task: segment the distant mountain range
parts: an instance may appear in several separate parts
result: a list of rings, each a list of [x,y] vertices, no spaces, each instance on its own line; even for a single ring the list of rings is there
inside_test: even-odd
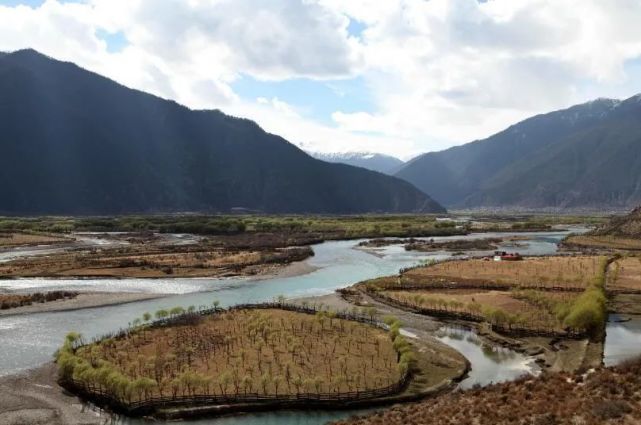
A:
[[[536,116],[516,124],[489,138],[439,152],[424,154],[407,163],[396,175],[414,184],[420,189],[429,193],[439,202],[449,207],[498,207],[537,208],[603,208],[614,209],[631,208],[641,203],[641,94],[625,100],[600,99],[563,110]]]
[[[228,116],[218,111],[191,110],[174,102],[124,87],[108,79],[82,69],[73,64],[57,61],[31,50],[24,50],[0,56],[0,214],[99,214],[167,212],[225,212],[235,209],[279,213],[443,212],[442,207],[409,183],[394,177],[342,164],[332,164],[314,159],[279,136],[268,134],[253,122]]]
[[[395,157],[378,153],[360,152],[334,153],[307,152],[313,157],[320,160],[333,163],[341,163],[359,167],[391,175],[398,171],[405,162]]]

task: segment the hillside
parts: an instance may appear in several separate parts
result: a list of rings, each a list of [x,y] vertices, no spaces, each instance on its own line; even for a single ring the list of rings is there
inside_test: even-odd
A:
[[[394,177],[341,164],[330,164],[314,159],[279,136],[268,134],[253,122],[228,116],[219,111],[191,110],[176,103],[128,88],[71,64],[54,60],[30,49],[0,56],[0,181],[11,183],[0,185],[0,214],[105,214],[197,211],[202,212],[223,212],[235,208],[274,213],[443,212],[442,207],[410,184]]]
[[[429,192],[437,201],[451,207],[587,208],[624,209],[638,205],[641,200],[641,95],[623,101],[600,99],[563,110],[533,117],[517,124],[489,138],[439,152],[425,154],[408,163],[396,175]]]
[[[638,207],[627,215],[613,217],[610,222],[589,233],[592,235],[599,236],[609,236],[627,238],[641,239],[641,207]]]
[[[336,153],[331,153],[309,152],[312,157],[324,161],[334,163],[341,163],[359,167],[391,175],[400,169],[405,162],[395,157],[378,153],[358,152]]]

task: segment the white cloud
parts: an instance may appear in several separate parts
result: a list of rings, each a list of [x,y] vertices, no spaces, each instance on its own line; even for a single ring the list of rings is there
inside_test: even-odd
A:
[[[629,67],[629,61],[641,59],[641,1],[633,0],[385,0],[88,0],[84,3],[64,3],[48,0],[39,8],[0,6],[0,51],[32,47],[54,57],[71,61],[133,87],[176,100],[195,108],[215,108],[258,121],[262,126],[314,151],[379,151],[406,157],[422,151],[438,149],[486,136],[530,115],[571,105],[598,96],[627,96],[641,91],[641,66]],[[310,77],[331,88],[333,79],[358,76],[367,84],[373,104],[365,112],[342,107],[350,95],[341,91],[330,123],[308,115],[306,105],[290,105],[279,95],[250,100],[242,99],[231,86],[241,74],[268,81]],[[106,43],[95,34],[99,30],[124,33],[129,43],[121,52],[109,53]],[[357,20],[367,26],[358,38],[348,35],[349,19]]]

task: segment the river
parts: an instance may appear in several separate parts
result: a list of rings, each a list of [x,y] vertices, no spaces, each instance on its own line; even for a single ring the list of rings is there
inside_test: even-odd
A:
[[[44,313],[0,318],[0,342],[3,348],[0,354],[0,375],[6,375],[36,367],[51,360],[53,352],[60,346],[65,334],[72,330],[81,333],[86,337],[92,337],[127,326],[130,321],[146,312],[179,305],[188,306],[210,305],[216,298],[223,307],[240,303],[269,301],[280,295],[290,298],[324,295],[359,281],[397,273],[399,269],[417,264],[422,261],[444,259],[451,255],[445,252],[429,253],[406,252],[401,246],[390,246],[376,251],[376,255],[355,248],[357,241],[328,241],[314,246],[315,256],[305,261],[316,271],[295,277],[274,277],[260,280],[243,278],[219,279],[102,279],[98,280],[58,279],[25,279],[0,281],[0,288],[14,291],[68,289],[82,291],[142,292],[172,295],[158,299],[113,306],[54,313]],[[461,383],[463,388],[514,378],[520,375],[538,371],[532,360],[510,350],[493,348],[482,344],[472,332],[443,328],[437,337],[460,351],[471,361],[472,369],[469,378]],[[356,412],[276,412],[188,422],[192,424],[243,425],[263,424],[314,425],[345,417]],[[434,238],[435,240],[497,237],[514,235],[528,237],[523,246],[503,248],[527,255],[553,254],[557,249],[556,243],[566,236],[566,231],[531,233],[482,233],[463,236]],[[120,423],[139,424],[137,420],[124,420]]]

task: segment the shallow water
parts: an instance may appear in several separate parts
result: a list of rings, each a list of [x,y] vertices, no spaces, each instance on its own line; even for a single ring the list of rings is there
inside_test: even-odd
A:
[[[631,317],[631,320],[624,322],[616,322],[623,317],[612,314],[609,318],[606,328],[606,336],[604,348],[604,362],[605,366],[613,366],[627,360],[633,359],[641,356],[641,317],[635,316]]]
[[[0,343],[4,346],[0,353],[0,376],[39,366],[48,361],[67,333],[72,330],[90,337],[117,330],[145,312],[176,306],[209,305],[215,298],[224,306],[242,303],[267,301],[281,295],[291,298],[329,294],[337,289],[363,280],[397,273],[400,268],[416,265],[422,261],[449,258],[449,253],[421,253],[405,251],[402,246],[391,246],[377,251],[377,256],[354,248],[360,241],[332,241],[313,246],[315,256],[305,261],[316,269],[313,273],[287,278],[278,277],[261,280],[249,280],[244,278],[222,279],[86,279],[25,279],[0,281],[0,288],[13,291],[47,289],[65,289],[88,291],[136,292],[174,294],[165,298],[120,305],[73,311],[16,316],[0,318]],[[479,345],[472,335],[459,331],[453,332],[447,331],[441,336],[442,341],[460,350],[472,363],[471,376],[462,383],[464,387],[510,379],[533,370],[528,359],[509,350],[493,349]],[[252,425],[260,424],[315,425],[352,415],[361,411],[326,412],[275,412],[190,422],[194,424]],[[514,233],[513,235],[530,237],[525,246],[513,249],[527,255],[542,255],[556,253],[556,244],[567,232],[545,232],[541,233]],[[513,233],[483,233],[457,237],[441,237],[434,240],[504,236]],[[143,422],[126,420],[120,423],[138,424]]]
[[[448,345],[456,349],[470,361],[472,368],[467,377],[458,386],[463,389],[471,388],[477,385],[484,385],[512,380],[527,374],[536,374],[540,371],[533,359],[509,349],[490,345],[484,342],[474,331],[449,326],[445,326],[438,330],[437,338]]]

